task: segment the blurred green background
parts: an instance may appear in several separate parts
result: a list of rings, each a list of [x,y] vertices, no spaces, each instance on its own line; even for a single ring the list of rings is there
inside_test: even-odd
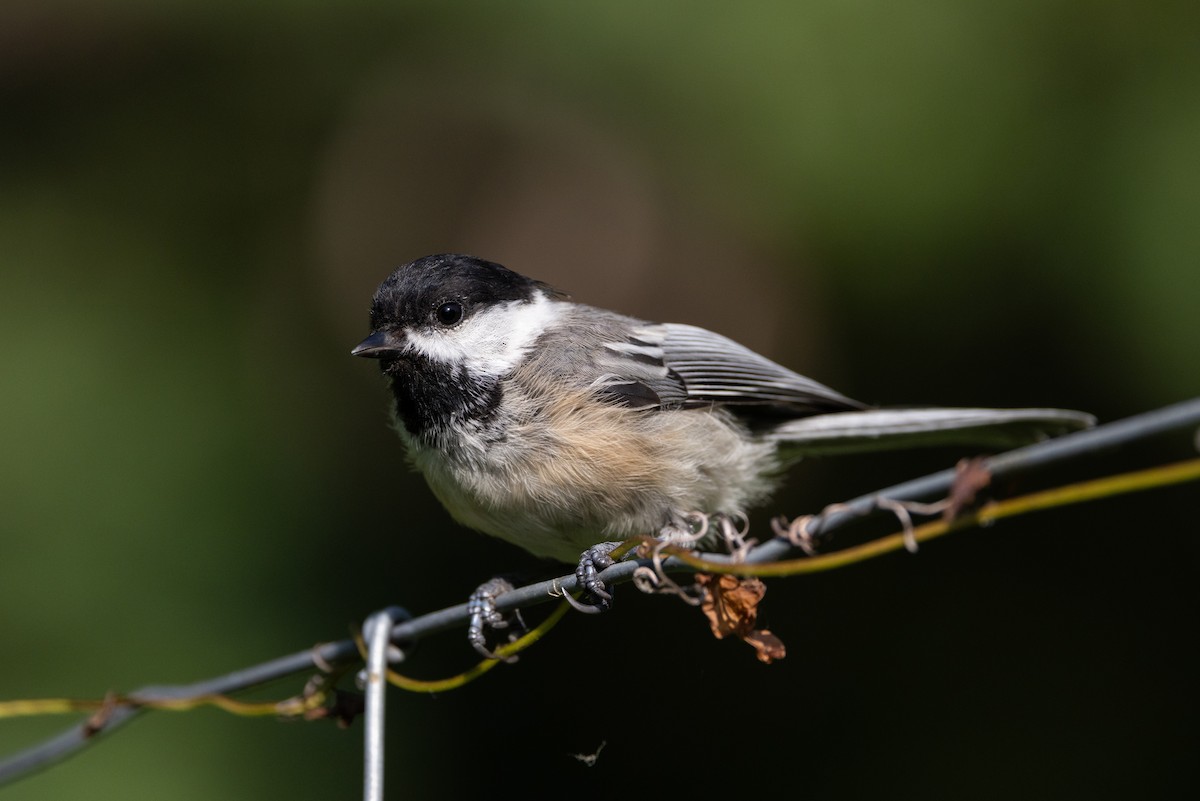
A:
[[[0,697],[101,696],[106,690],[198,680],[343,636],[371,610],[397,602],[418,613],[461,602],[479,581],[508,570],[544,578],[562,570],[452,524],[405,465],[375,365],[352,358],[374,287],[394,266],[430,252],[469,251],[560,286],[582,301],[719,330],[855,397],[880,404],[1064,405],[1111,420],[1200,394],[1200,17],[1193,2],[634,2],[51,3],[11,0],[0,8],[0,634]],[[435,697],[391,696],[388,783],[396,798],[473,797],[507,786],[528,797],[785,791],[803,798],[1033,799],[1179,797],[1198,790],[1195,490],[1188,486],[1005,523],[825,576],[771,581],[761,619],[789,645],[785,661],[763,667],[742,643],[714,641],[693,609],[622,587],[611,615],[569,618],[532,652],[461,691]],[[11,799],[356,797],[361,787],[361,731],[199,713],[150,715],[83,755],[3,790]],[[800,513],[953,463],[957,452],[807,462],[767,515]],[[422,644],[409,671],[431,677],[462,669],[472,657],[458,632]],[[0,721],[0,753],[8,753],[69,724],[58,719]],[[1115,469],[1188,456],[1182,436],[1101,460]],[[605,742],[590,770],[570,757]]]

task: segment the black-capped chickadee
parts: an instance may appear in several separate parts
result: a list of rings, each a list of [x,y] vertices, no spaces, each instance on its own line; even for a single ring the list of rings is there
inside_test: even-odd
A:
[[[460,523],[520,546],[537,555],[572,563],[598,542],[685,528],[689,513],[740,515],[766,500],[787,467],[805,454],[862,451],[952,442],[1001,447],[1090,425],[1094,418],[1079,412],[1051,409],[873,409],[775,363],[716,333],[691,325],[649,322],[574,302],[547,285],[488,261],[461,254],[427,255],[395,270],[375,292],[370,314],[371,332],[351,353],[377,359],[393,393],[395,424],[412,462],[448,511]]]

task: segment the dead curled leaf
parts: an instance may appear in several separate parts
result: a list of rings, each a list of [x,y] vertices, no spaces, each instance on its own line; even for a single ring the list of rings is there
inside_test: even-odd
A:
[[[706,574],[697,574],[695,579],[704,592],[701,608],[708,620],[714,636],[720,640],[728,636],[739,637],[754,648],[759,660],[768,664],[786,655],[785,645],[767,629],[754,629],[757,617],[757,607],[766,593],[765,583],[755,577],[742,578],[727,574],[716,575]]]

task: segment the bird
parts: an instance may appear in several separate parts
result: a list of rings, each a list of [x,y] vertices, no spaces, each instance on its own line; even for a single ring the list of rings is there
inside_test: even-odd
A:
[[[370,333],[350,353],[377,360],[391,396],[392,421],[410,461],[451,516],[460,524],[519,546],[537,556],[579,565],[581,584],[602,608],[612,599],[594,573],[605,564],[604,545],[639,535],[687,531],[690,514],[740,516],[766,502],[792,466],[805,455],[860,452],[954,443],[1001,448],[1094,425],[1093,415],[1066,409],[876,408],[851,398],[783,366],[722,335],[691,324],[653,322],[577,302],[553,286],[473,255],[445,253],[423,256],[397,268],[377,287],[370,305]],[[490,607],[481,613],[492,622],[500,620]]]

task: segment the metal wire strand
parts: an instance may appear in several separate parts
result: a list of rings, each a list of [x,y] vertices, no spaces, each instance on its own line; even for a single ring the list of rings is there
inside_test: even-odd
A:
[[[403,656],[392,647],[391,634],[396,622],[412,617],[406,611],[397,607],[390,607],[370,615],[363,626],[363,633],[367,648],[367,666],[360,676],[366,695],[364,746],[364,801],[384,801],[385,714],[386,673],[389,661],[397,661]]]

